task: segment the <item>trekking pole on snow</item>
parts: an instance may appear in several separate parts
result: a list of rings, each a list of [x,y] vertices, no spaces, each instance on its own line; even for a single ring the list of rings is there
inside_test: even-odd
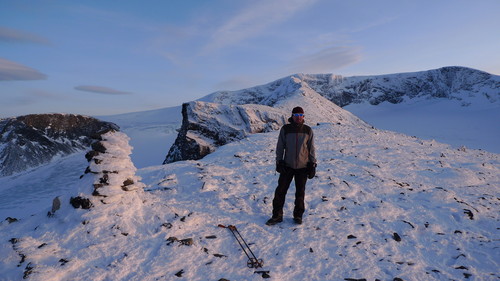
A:
[[[250,268],[256,268],[263,267],[263,261],[262,259],[258,259],[250,248],[249,246],[243,238],[240,233],[234,225],[225,226],[219,223],[218,227],[225,228],[229,229],[235,238],[247,257],[248,258],[247,265]]]

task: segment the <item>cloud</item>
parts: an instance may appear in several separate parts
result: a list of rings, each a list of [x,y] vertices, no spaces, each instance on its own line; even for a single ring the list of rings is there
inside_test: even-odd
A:
[[[248,38],[257,36],[263,31],[267,30],[271,26],[285,21],[295,15],[295,13],[302,10],[316,2],[317,0],[265,0],[257,2],[254,1],[240,13],[231,18],[214,31],[208,43],[203,49],[203,53],[209,52],[218,49],[232,45]]]
[[[33,43],[47,45],[49,44],[49,41],[45,38],[42,37],[35,34],[25,32],[17,30],[5,28],[6,27],[0,27],[0,42],[15,43]]]
[[[0,81],[5,81],[28,80],[42,80],[48,77],[44,74],[38,71],[29,67],[14,62],[1,58],[0,59]]]
[[[319,51],[313,54],[308,55],[296,58],[289,66],[290,71],[294,73],[324,73],[353,64],[361,60],[361,51],[359,47],[338,46],[334,46]]]
[[[84,85],[82,86],[76,86],[74,89],[81,91],[103,94],[116,95],[126,95],[131,94],[133,93],[122,91],[100,86]]]

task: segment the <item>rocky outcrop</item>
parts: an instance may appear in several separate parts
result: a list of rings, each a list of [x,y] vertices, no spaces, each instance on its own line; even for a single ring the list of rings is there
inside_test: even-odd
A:
[[[197,160],[212,152],[219,146],[244,138],[249,134],[265,132],[279,129],[286,121],[284,116],[286,116],[282,110],[260,105],[226,105],[198,101],[183,104],[182,112],[183,118],[182,124],[177,137],[170,149],[163,164],[169,163],[182,160]]]
[[[0,176],[6,176],[48,163],[55,158],[68,155],[89,148],[92,142],[92,138],[101,134],[106,131],[120,129],[115,124],[108,122],[104,122],[94,118],[85,116],[69,114],[34,114],[17,117],[4,119],[0,120]]]
[[[132,152],[132,148],[129,144],[129,138],[124,133],[111,130],[104,134],[100,135],[92,145],[92,149],[85,156],[90,165],[86,168],[85,173],[82,177],[89,176],[93,177],[92,184],[92,195],[98,197],[105,198],[112,197],[116,195],[121,195],[126,191],[140,190],[145,186],[140,182],[140,178],[136,174],[136,169],[129,156]],[[85,191],[79,196],[83,198]],[[76,204],[76,208],[80,205]]]

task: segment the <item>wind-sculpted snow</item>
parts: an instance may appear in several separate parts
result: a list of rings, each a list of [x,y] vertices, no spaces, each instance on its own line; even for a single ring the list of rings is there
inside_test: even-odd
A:
[[[88,148],[92,141],[92,136],[109,129],[119,129],[114,123],[105,122],[89,117],[70,114],[35,114],[5,119],[0,120],[0,176],[7,176],[16,173],[48,163],[54,159],[68,155]]]
[[[218,224],[235,225],[258,257],[264,260],[264,270],[269,271],[270,280],[495,280],[499,278],[500,258],[498,234],[500,219],[500,159],[498,154],[464,148],[455,149],[445,144],[366,127],[323,123],[315,127],[318,167],[316,177],[307,182],[305,223],[297,227],[292,220],[294,186],[290,189],[285,208],[285,222],[272,227],[264,225],[272,212],[272,200],[278,177],[275,172],[274,149],[278,135],[277,131],[252,135],[224,146],[202,159],[149,167],[138,171],[147,192],[126,192],[114,203],[102,204],[97,200],[94,208],[88,210],[74,209],[65,205],[50,218],[45,215],[50,206],[33,216],[15,221],[11,219],[0,222],[0,276],[7,280],[21,280],[24,276],[31,280],[263,280],[262,275],[247,267],[247,259],[228,229],[217,228]],[[79,184],[88,189],[94,178],[85,176]]]
[[[500,103],[500,76],[492,75],[481,71],[463,67],[445,67],[440,69],[410,73],[403,73],[373,76],[363,76],[343,77],[339,75],[325,74],[310,75],[306,74],[297,74],[277,80],[268,84],[238,91],[217,91],[201,100],[230,104],[257,103],[272,106],[279,105],[281,100],[285,99],[298,90],[308,88],[316,92],[341,107],[351,104],[367,102],[374,105],[384,102],[397,103],[416,98],[443,98],[461,100],[464,106],[469,105],[471,96],[480,96],[492,103]]]

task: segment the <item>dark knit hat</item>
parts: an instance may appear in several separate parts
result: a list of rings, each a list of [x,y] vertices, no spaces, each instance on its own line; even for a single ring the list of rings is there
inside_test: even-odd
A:
[[[304,111],[301,107],[295,107],[294,109],[293,107],[292,114],[295,113],[302,113],[303,115]]]

